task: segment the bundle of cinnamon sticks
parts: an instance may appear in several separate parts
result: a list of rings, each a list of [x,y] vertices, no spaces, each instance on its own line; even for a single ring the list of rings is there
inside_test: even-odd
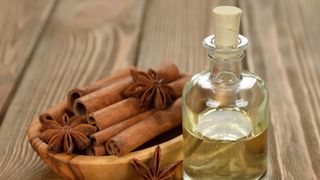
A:
[[[146,72],[139,71],[134,67],[127,67],[107,77],[86,86],[73,89],[68,92],[67,101],[63,101],[53,108],[49,109],[40,115],[40,121],[54,120],[58,122],[61,121],[63,114],[67,114],[86,118],[87,123],[97,127],[98,131],[90,135],[91,144],[86,151],[87,155],[94,155],[98,156],[110,154],[111,155],[123,156],[159,135],[165,132],[180,126],[181,124],[181,96],[184,85],[188,80],[188,76],[180,74],[179,69],[173,64],[169,63],[160,65],[153,70],[151,69]]]

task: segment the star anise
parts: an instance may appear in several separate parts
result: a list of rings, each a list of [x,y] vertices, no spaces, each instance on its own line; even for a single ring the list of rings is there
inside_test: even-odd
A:
[[[174,173],[182,162],[182,160],[175,162],[161,169],[160,168],[160,153],[161,151],[160,146],[157,146],[153,155],[150,162],[150,166],[149,168],[138,160],[136,159],[131,160],[131,164],[139,176],[144,180],[166,180],[170,178]]]
[[[150,107],[152,104],[157,109],[162,110],[160,109],[165,109],[166,106],[172,104],[176,98],[176,95],[174,90],[168,85],[166,83],[164,79],[160,79],[155,71],[151,69],[150,68],[147,72],[147,73],[142,71],[132,70],[131,71],[131,75],[134,82],[125,90],[124,94],[129,97],[135,97],[140,98],[141,105],[145,107]]]
[[[90,125],[85,123],[84,119],[77,116],[72,116],[71,118],[66,114],[64,114],[61,123],[54,120],[44,120],[41,122],[44,130],[40,135],[40,139],[48,144],[48,150],[56,153],[60,152],[64,152],[71,153],[75,150],[80,150],[84,149],[90,145],[90,141],[88,136],[97,131],[96,127]]]

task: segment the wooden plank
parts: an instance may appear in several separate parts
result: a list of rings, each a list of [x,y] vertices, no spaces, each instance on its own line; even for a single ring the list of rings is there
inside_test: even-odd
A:
[[[53,8],[56,1],[52,0],[45,1],[39,0],[1,0],[0,5],[1,9],[0,14],[0,86],[0,123],[14,93],[16,84],[19,84],[19,79],[24,70],[24,68],[28,63],[30,55],[40,35],[50,13]]]
[[[317,0],[301,1],[297,0],[288,1],[280,0],[271,0],[267,2],[260,0],[250,1],[240,1],[240,7],[244,9],[243,27],[244,33],[251,39],[251,46],[248,52],[248,62],[249,68],[262,76],[268,82],[271,100],[270,106],[271,108],[271,129],[270,134],[273,136],[275,141],[270,144],[271,156],[271,165],[272,173],[267,174],[269,179],[320,179],[320,120],[320,105],[320,73],[320,64],[318,63],[320,56],[319,48],[320,44],[319,30],[320,26],[319,14],[320,2]]]
[[[75,86],[79,86],[97,79],[110,73],[111,71],[134,62],[137,46],[136,46],[140,31],[140,27],[144,10],[145,0],[112,1],[114,0],[95,0],[91,1],[81,0],[70,0],[68,1],[60,1],[52,15],[47,27],[36,48],[31,62],[26,71],[3,121],[0,131],[0,150],[1,154],[0,159],[0,179],[37,179],[58,178],[40,160],[29,144],[26,138],[26,131],[33,117],[38,113],[56,102],[60,99],[66,96],[68,89]]]
[[[167,0],[163,0],[159,1],[155,0],[150,0],[147,5],[143,30],[142,31],[138,60],[138,65],[141,67],[151,67],[164,61],[172,61],[178,65],[181,70],[193,73],[198,72],[203,69],[208,68],[209,62],[207,59],[206,49],[202,45],[202,41],[208,34],[212,33],[212,16],[211,9],[218,5],[235,5],[235,1],[227,0],[229,1],[189,0],[177,0],[173,1]]]

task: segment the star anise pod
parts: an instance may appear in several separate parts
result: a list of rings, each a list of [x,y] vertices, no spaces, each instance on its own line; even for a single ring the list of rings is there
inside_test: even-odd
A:
[[[140,98],[141,105],[145,107],[149,107],[152,105],[158,109],[160,110],[165,109],[166,106],[172,104],[176,98],[176,95],[174,90],[168,85],[166,83],[164,79],[160,79],[155,71],[151,69],[150,68],[147,72],[147,73],[142,71],[132,70],[131,71],[131,75],[134,82],[124,91],[124,94],[129,97],[135,97]]]
[[[131,160],[131,164],[139,176],[144,180],[166,180],[172,177],[172,176],[182,162],[182,160],[175,162],[161,169],[160,168],[161,163],[160,162],[160,153],[161,151],[160,146],[157,146],[154,153],[152,158],[151,159],[149,168],[138,160],[136,159]]]
[[[44,130],[40,135],[40,139],[48,144],[48,150],[56,153],[61,152],[73,153],[75,149],[80,150],[84,149],[90,145],[90,141],[88,136],[97,131],[96,127],[90,125],[85,123],[84,119],[77,116],[72,116],[71,118],[66,114],[64,114],[61,123],[54,120],[43,120],[41,123]]]

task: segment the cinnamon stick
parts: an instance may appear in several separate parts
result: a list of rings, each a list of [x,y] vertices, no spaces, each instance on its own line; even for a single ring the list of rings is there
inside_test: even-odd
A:
[[[169,109],[161,111],[157,111],[146,118],[145,120],[141,121],[116,135],[106,142],[106,149],[108,153],[113,155],[122,156],[130,152],[138,147],[143,144],[157,136],[169,130],[181,125],[182,112],[181,107],[181,98],[179,98]]]
[[[97,129],[102,130],[106,128],[122,121],[126,119],[146,111],[150,108],[142,107],[141,106],[140,99],[134,98],[128,98],[121,101],[106,107],[90,114],[88,118],[88,123],[90,124],[94,124],[99,128]],[[189,77],[185,76],[183,76],[183,77],[179,79],[168,84],[174,91],[177,97],[180,97],[184,86],[187,81]]]
[[[79,98],[92,92],[102,88],[123,78],[131,76],[130,75],[130,71],[131,69],[135,69],[135,67],[131,66],[124,68],[106,77],[88,85],[83,87],[78,87],[71,90],[69,92],[67,96],[68,104],[69,109],[72,111],[75,100]]]
[[[102,109],[102,108],[120,101],[125,98],[122,94],[123,92],[133,81],[131,77],[127,78],[123,79],[114,84],[105,87],[95,91],[77,99],[75,102],[74,106],[74,110],[77,115],[84,116],[96,111]],[[169,82],[176,80],[179,76],[179,71],[175,64],[164,64],[157,67],[156,71],[160,78],[161,78]]]
[[[140,104],[140,100],[136,98],[128,98],[123,100],[97,111],[90,114],[87,120],[89,124],[96,125],[100,131],[119,122],[126,119],[141,113],[147,110],[148,108],[141,107]]]
[[[39,119],[41,123],[41,125],[44,120],[54,120],[60,123],[61,123],[62,117],[65,114],[63,113],[67,113],[70,117],[74,114],[70,111],[69,112],[68,106],[66,101],[60,101],[54,106],[48,109],[47,111],[40,114]]]
[[[115,135],[119,133],[137,123],[143,120],[147,117],[154,112],[154,110],[150,110],[143,113],[137,115],[133,117],[127,119],[121,122],[104,129],[95,133],[90,136],[91,140],[91,142],[95,145],[99,145],[104,143],[109,139]]]
[[[106,155],[106,152],[105,147],[102,143],[101,145],[93,145],[89,147],[88,147],[86,151],[87,155],[96,156],[101,156]]]

